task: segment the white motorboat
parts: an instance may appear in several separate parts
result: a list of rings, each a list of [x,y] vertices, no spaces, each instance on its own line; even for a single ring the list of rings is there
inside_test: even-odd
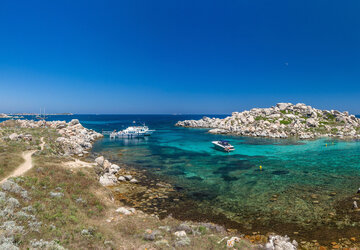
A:
[[[233,151],[236,149],[227,141],[222,140],[220,141],[213,141],[212,144],[214,144],[215,147],[224,151],[229,152]]]
[[[122,138],[126,137],[125,138],[139,137],[150,136],[154,131],[155,130],[150,130],[147,126],[143,125],[145,126],[131,126],[124,130],[118,132],[114,131],[110,133],[110,138],[115,138],[117,137]]]

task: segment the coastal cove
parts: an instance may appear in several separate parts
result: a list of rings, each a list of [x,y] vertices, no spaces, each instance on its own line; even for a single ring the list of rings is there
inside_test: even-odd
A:
[[[174,209],[172,215],[195,220],[209,220],[218,223],[227,223],[229,227],[239,227],[243,233],[261,230],[263,234],[271,230],[298,238],[330,240],[335,235],[349,236],[357,227],[349,227],[348,218],[351,214],[343,216],[351,211],[352,201],[351,195],[355,194],[360,183],[358,177],[360,173],[360,142],[353,140],[348,141],[324,138],[316,140],[275,139],[217,135],[207,133],[207,129],[199,129],[174,127],[175,122],[184,118],[177,116],[147,116],[139,118],[156,131],[151,137],[140,139],[124,139],[112,140],[105,138],[95,143],[93,151],[135,168],[146,170],[149,174],[173,184],[184,197]],[[214,149],[210,142],[219,139],[228,139],[237,150],[229,154]],[[118,122],[110,121],[106,126],[119,129],[120,124],[130,125],[132,120],[136,120],[135,116]],[[328,231],[326,235],[321,234],[324,229]],[[258,170],[261,164],[263,171]],[[170,214],[171,209],[166,207]]]
[[[360,234],[358,214],[352,210],[353,199],[357,199],[356,192],[360,184],[360,142],[355,140],[342,140],[326,138],[309,140],[259,138],[209,134],[207,129],[198,129],[177,127],[173,126],[178,120],[201,119],[202,115],[177,116],[173,115],[76,115],[72,116],[53,116],[48,120],[65,120],[78,119],[83,126],[98,132],[124,129],[135,121],[140,123],[144,122],[152,129],[156,130],[152,136],[138,139],[120,139],[112,140],[107,136],[95,142],[92,153],[96,155],[103,155],[113,162],[126,165],[133,169],[144,170],[147,177],[169,182],[177,191],[174,198],[179,200],[174,204],[170,202],[159,205],[167,208],[168,213],[179,219],[206,220],[225,225],[229,228],[238,228],[240,232],[247,233],[259,231],[264,235],[271,230],[284,235],[286,234],[300,241],[315,239],[327,243],[335,238],[348,237]],[[236,149],[233,153],[225,153],[214,149],[211,140],[228,139]],[[325,229],[329,233],[321,234]],[[258,169],[261,164],[262,170]]]

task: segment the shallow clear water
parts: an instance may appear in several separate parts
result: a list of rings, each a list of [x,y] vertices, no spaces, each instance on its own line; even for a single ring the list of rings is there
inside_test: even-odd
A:
[[[227,136],[209,134],[206,129],[179,128],[174,126],[177,120],[198,119],[203,116],[127,115],[109,115],[75,116],[87,127],[99,131],[104,130],[123,129],[131,125],[134,120],[143,122],[156,132],[150,137],[135,139],[121,139],[111,140],[107,137],[95,143],[93,151],[115,158],[133,167],[145,169],[181,188],[188,198],[197,202],[196,210],[205,214],[210,211],[215,214],[222,214],[231,220],[239,223],[246,230],[280,230],[287,227],[294,231],[309,230],[321,230],[325,227],[341,230],[344,226],[357,225],[357,219],[351,219],[344,211],[351,210],[352,201],[347,198],[355,194],[360,184],[360,141],[343,141],[324,139],[305,141]],[[214,149],[210,141],[226,138],[237,149],[233,152],[225,153]],[[75,117],[63,116],[68,120]],[[262,170],[258,169],[261,164]]]
[[[272,228],[277,223],[287,225],[296,231],[323,226],[332,225],[334,221],[329,219],[329,214],[339,214],[337,206],[349,196],[354,194],[360,185],[360,141],[342,141],[327,139],[322,139],[311,141],[304,141],[212,135],[207,133],[206,129],[179,128],[174,126],[176,121],[190,118],[197,119],[201,117],[177,116],[146,116],[138,118],[157,131],[150,137],[139,139],[123,139],[111,140],[107,137],[95,144],[94,151],[120,158],[122,162],[126,163],[132,166],[146,169],[182,188],[189,198],[198,201],[196,209],[205,212],[210,210],[214,213],[225,214],[227,218],[240,223],[249,230],[256,230],[260,228]],[[227,138],[237,149],[231,153],[225,153],[214,149],[210,141]],[[106,123],[106,128],[117,129],[131,125],[131,121],[137,119],[131,117],[120,117],[118,122],[111,121]],[[343,209],[351,209],[352,201],[346,201]],[[336,218],[338,224],[344,223],[341,218]],[[261,164],[262,170],[258,169]]]

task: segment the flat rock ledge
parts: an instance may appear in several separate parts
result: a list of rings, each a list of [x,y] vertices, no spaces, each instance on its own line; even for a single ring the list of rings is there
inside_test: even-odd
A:
[[[320,137],[332,137],[348,139],[360,139],[360,119],[353,115],[349,115],[348,111],[342,112],[335,110],[320,110],[301,103],[295,105],[291,103],[279,103],[275,106],[268,108],[254,108],[248,111],[238,112],[233,112],[232,115],[223,119],[204,117],[199,120],[192,120],[178,121],[175,126],[199,128],[210,128],[209,133],[218,134],[227,134],[243,136],[279,138],[297,137],[300,139],[314,139]]]

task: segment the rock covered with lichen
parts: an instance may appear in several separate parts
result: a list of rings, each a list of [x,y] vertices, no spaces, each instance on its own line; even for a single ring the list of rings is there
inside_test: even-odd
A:
[[[232,115],[223,119],[204,117],[199,120],[188,120],[176,122],[176,126],[202,128],[211,128],[210,133],[219,134],[229,134],[245,136],[264,137],[279,138],[298,137],[301,139],[311,139],[319,137],[357,138],[360,139],[360,119],[346,112],[342,112],[335,110],[322,110],[300,103],[295,105],[290,103],[278,103],[277,105],[269,108],[255,108],[241,112],[233,112]]]

